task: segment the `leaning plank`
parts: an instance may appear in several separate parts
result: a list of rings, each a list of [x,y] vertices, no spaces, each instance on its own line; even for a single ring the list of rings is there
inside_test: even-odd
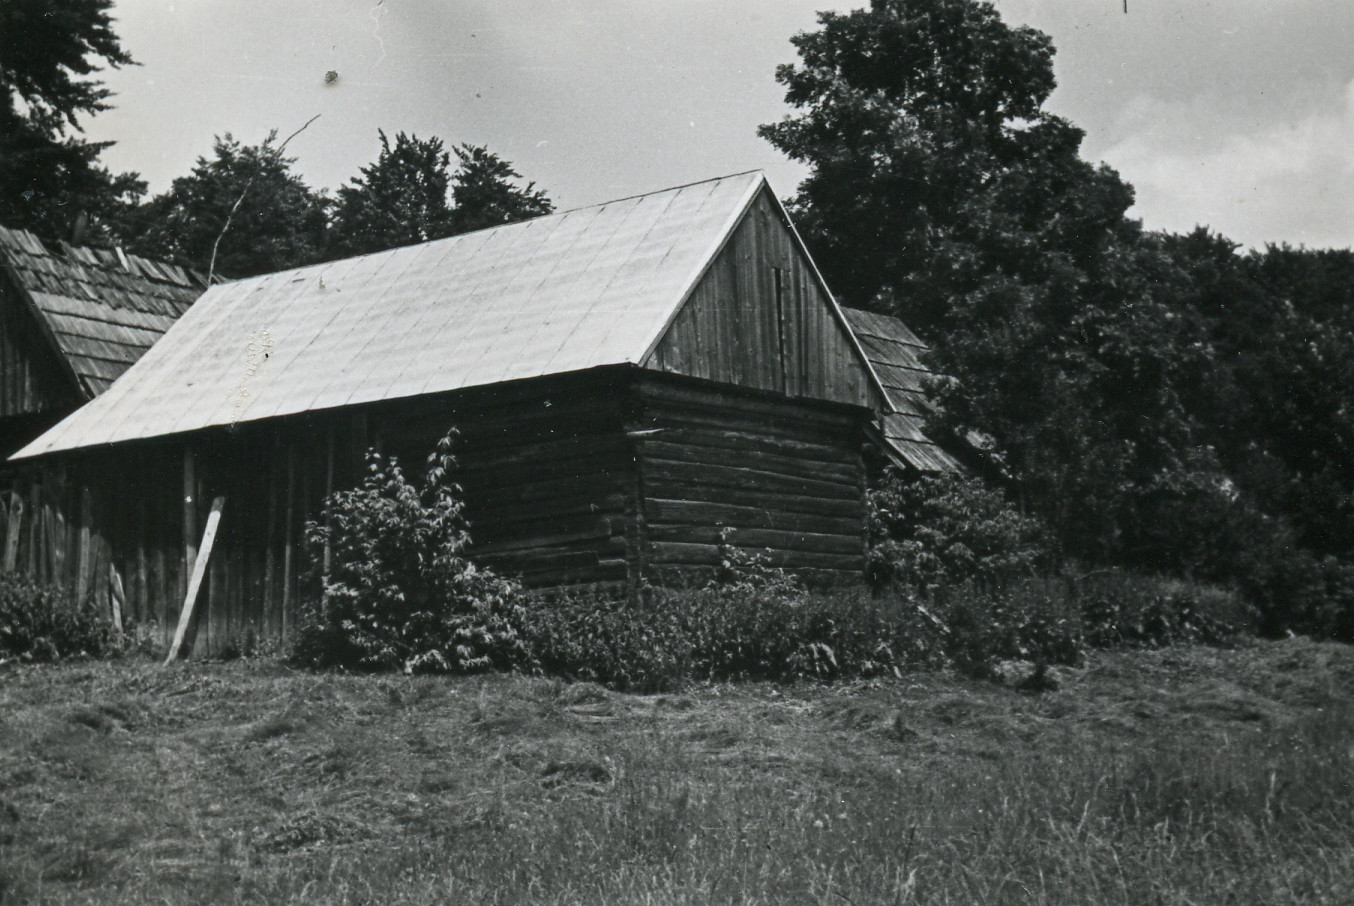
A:
[[[110,563],[110,587],[111,619],[116,638],[121,639],[123,634],[123,613],[125,608],[126,596],[121,576],[114,563]]]
[[[7,534],[3,568],[7,572],[13,572],[17,570],[19,549],[23,524],[23,517],[26,505],[24,500],[17,490],[13,494],[11,506],[9,512],[9,526]]]
[[[178,656],[193,614],[194,603],[205,575],[214,540],[220,520],[225,497],[216,497],[212,503],[200,547],[197,554],[173,641],[165,661],[166,665],[174,661]]]

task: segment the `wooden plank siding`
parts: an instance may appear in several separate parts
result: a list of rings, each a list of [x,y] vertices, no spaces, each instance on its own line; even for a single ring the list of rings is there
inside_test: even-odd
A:
[[[458,428],[456,480],[463,490],[476,560],[536,587],[638,581],[640,565],[629,528],[638,509],[635,456],[623,426],[633,415],[622,369],[567,380],[538,381],[356,409],[340,409],[154,443],[143,443],[30,464],[13,475],[0,515],[0,551],[6,548],[10,511],[18,515],[16,560],[21,572],[81,591],[102,608],[111,608],[109,578],[115,568],[125,588],[124,620],[156,627],[159,643],[168,644],[179,614],[193,553],[184,530],[200,531],[214,496],[227,499],[190,636],[193,654],[220,655],[243,649],[260,639],[287,639],[297,624],[299,605],[315,594],[307,583],[303,525],[319,513],[327,488],[351,488],[361,480],[368,443],[399,459],[410,479],[419,480],[427,455],[450,426]],[[184,448],[191,450],[192,482],[184,487]]]
[[[644,365],[655,370],[798,397],[829,400],[867,407],[878,407],[883,400],[866,372],[846,325],[838,318],[810,263],[784,220],[768,188],[757,196]]]
[[[74,409],[83,400],[68,370],[64,369],[33,315],[25,306],[4,270],[0,268],[0,457],[8,455]]]
[[[39,580],[63,583],[111,611],[110,578],[115,570],[125,591],[123,620],[157,628],[160,644],[169,644],[192,564],[184,530],[200,531],[214,496],[227,499],[190,636],[194,654],[223,655],[265,639],[286,639],[295,630],[300,603],[315,595],[306,582],[303,525],[318,514],[327,488],[348,488],[360,481],[367,442],[399,459],[414,479],[439,437],[453,424],[458,429],[456,481],[462,486],[476,560],[539,588],[601,583],[635,590],[642,580],[686,583],[706,579],[717,565],[720,527],[734,528],[736,545],[770,552],[773,563],[794,569],[813,583],[857,583],[863,568],[864,471],[859,450],[866,410],[621,367],[398,403],[337,410],[41,461],[10,482],[0,515],[0,550],[8,550],[11,523],[17,525],[15,565]],[[185,449],[193,472],[185,487]]]

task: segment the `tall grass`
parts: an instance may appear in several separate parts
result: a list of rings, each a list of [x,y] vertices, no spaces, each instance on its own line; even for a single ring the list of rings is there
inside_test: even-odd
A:
[[[531,783],[521,779],[526,763],[503,734],[515,718],[485,712],[471,737],[440,743],[458,752],[477,739],[477,756],[497,765],[493,782],[477,782],[431,809],[427,789],[458,788],[455,777],[405,793],[394,776],[383,788],[332,796],[315,786],[311,804],[266,835],[245,827],[217,838],[215,864],[189,872],[142,871],[97,828],[73,828],[57,885],[35,880],[36,865],[9,863],[0,902],[362,904],[731,904],[764,903],[946,904],[1345,903],[1354,893],[1354,709],[1346,705],[1297,720],[1279,732],[1165,737],[1134,745],[1070,726],[1028,745],[920,761],[906,757],[906,737],[868,757],[831,748],[767,751],[773,726],[730,724],[715,734],[724,757],[712,759],[693,737],[676,737],[653,724],[574,747],[572,756],[533,764]],[[330,784],[376,753],[359,747],[323,758],[349,761],[345,769],[304,757],[277,775],[293,783],[319,769]],[[295,728],[246,741],[269,764],[286,759],[285,739]],[[400,816],[393,838],[363,826],[382,808]],[[426,707],[439,692],[429,684],[395,707]],[[273,794],[246,784],[240,794],[253,798]],[[421,736],[420,751],[433,752],[439,741]],[[536,683],[532,695],[550,695],[548,684]]]

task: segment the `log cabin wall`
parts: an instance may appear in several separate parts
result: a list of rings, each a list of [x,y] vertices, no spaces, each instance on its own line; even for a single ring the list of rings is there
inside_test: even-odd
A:
[[[623,582],[636,577],[639,566],[631,525],[638,507],[634,450],[624,430],[633,405],[626,393],[625,369],[603,369],[456,394],[442,413],[433,414],[424,401],[412,401],[372,417],[371,423],[385,447],[410,462],[423,459],[450,424],[457,426],[457,481],[460,485],[473,541],[471,551],[477,560],[505,574],[521,577],[529,586],[549,586]]]
[[[772,565],[789,568],[813,585],[860,584],[864,566],[865,471],[860,449],[867,410],[843,405],[796,400],[695,381],[647,375],[635,381],[641,419],[634,429],[642,495],[642,542],[650,579],[658,583],[699,581],[711,575],[719,563],[719,529],[733,528],[733,543],[747,550],[769,550]]]

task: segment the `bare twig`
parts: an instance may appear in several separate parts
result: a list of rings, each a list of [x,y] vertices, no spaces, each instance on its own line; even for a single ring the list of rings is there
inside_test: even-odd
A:
[[[258,174],[257,170],[248,179],[239,196],[235,201],[230,210],[220,232],[213,243],[207,278],[207,286],[211,287],[214,276],[214,270],[219,244],[231,224],[234,215],[242,203]],[[321,116],[317,114],[288,136],[275,150],[279,157],[289,142]]]

